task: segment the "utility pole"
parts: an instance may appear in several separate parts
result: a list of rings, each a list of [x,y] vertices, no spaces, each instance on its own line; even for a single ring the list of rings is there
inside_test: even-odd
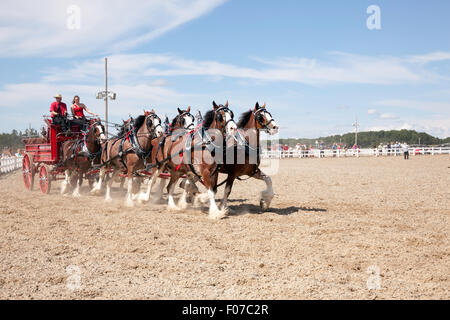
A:
[[[357,147],[358,139],[357,141],[358,129],[359,126],[357,117],[356,115],[356,120],[354,124],[353,125],[355,128],[355,144]]]
[[[105,100],[105,125],[106,137],[108,137],[108,82],[107,63],[107,58],[105,58],[105,93],[106,91]]]
[[[96,98],[99,99],[104,99],[105,103],[105,132],[107,137],[108,135],[108,124],[109,126],[108,117],[108,101],[109,99],[114,100],[116,99],[116,93],[108,91],[108,67],[107,69],[108,64],[108,60],[109,59],[105,58],[105,90],[103,91],[98,92]]]

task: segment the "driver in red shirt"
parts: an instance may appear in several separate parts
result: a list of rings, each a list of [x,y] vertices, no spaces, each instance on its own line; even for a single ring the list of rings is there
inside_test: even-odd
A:
[[[84,111],[94,116],[98,117],[98,114],[95,113],[89,110],[86,106],[86,105],[80,102],[80,98],[79,96],[75,96],[73,100],[73,105],[72,103],[71,109],[73,116],[72,124],[76,124],[79,125],[82,131],[86,131],[89,122],[86,118],[84,114]]]
[[[50,111],[52,119],[52,123],[56,125],[60,125],[63,132],[69,133],[70,132],[69,123],[67,117],[67,108],[66,104],[62,102],[62,98],[61,94],[58,94],[53,97],[57,100],[50,105]]]

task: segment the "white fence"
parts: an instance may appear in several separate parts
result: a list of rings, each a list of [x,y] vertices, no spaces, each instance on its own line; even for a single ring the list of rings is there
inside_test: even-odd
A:
[[[291,150],[287,151],[281,150],[262,150],[262,158],[302,158],[315,157],[319,158],[326,157],[344,157],[381,156],[403,156],[403,149],[385,149],[367,148],[365,149],[358,149],[338,150],[331,149]],[[410,156],[421,155],[429,155],[450,154],[450,147],[420,147],[415,148],[409,148],[409,152]]]
[[[4,157],[0,159],[0,173],[3,174],[11,172],[18,169],[22,167],[22,161],[23,157]]]

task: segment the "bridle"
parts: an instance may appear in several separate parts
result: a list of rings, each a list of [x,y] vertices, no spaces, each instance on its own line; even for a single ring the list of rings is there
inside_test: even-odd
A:
[[[91,123],[90,123],[88,128],[84,133],[84,135],[83,140],[85,145],[87,146],[87,142],[86,138],[89,136],[89,132],[90,132],[92,128],[98,125],[102,127],[101,123],[99,121],[95,121]],[[101,143],[100,135],[98,136],[96,136],[96,140],[100,145]],[[103,131],[103,128],[102,129]]]
[[[223,115],[218,112],[222,111],[225,113],[229,112],[231,116],[229,120],[225,121],[224,127],[225,129],[230,122],[234,122],[234,115],[233,111],[226,106],[221,105],[219,108],[215,109],[214,109],[216,121],[220,123],[221,122],[223,121]],[[222,119],[220,119],[221,117]]]
[[[89,133],[96,125],[102,126],[100,122],[99,121],[95,121],[91,123],[90,124],[84,135],[83,140],[83,144],[85,145],[86,149],[87,157],[92,161],[101,154],[102,150],[101,146],[98,151],[93,153],[89,151],[88,145],[86,140],[89,135]],[[100,147],[101,145],[100,135],[98,136],[96,136],[96,141]]]
[[[195,117],[189,112],[188,111],[184,111],[184,112],[180,114],[177,116],[179,120],[181,125],[183,126],[183,129],[190,130],[188,129],[190,128],[188,127],[194,126]],[[185,127],[185,122],[186,124],[185,117],[186,116],[187,116],[191,118],[192,120],[191,124],[187,127]]]
[[[161,120],[157,114],[152,112],[148,114],[145,121],[146,121],[146,125],[148,129],[149,127],[148,123],[149,119],[152,121],[153,130],[153,134],[152,139],[156,138],[156,130],[158,127],[158,126],[162,128],[162,124]],[[159,121],[157,125],[155,126],[154,124],[156,119]],[[149,130],[150,132],[150,129]]]
[[[268,112],[265,108],[261,108],[253,112],[255,120],[255,123],[259,123],[259,124],[262,128],[263,129],[267,131],[271,129],[268,127],[270,123],[274,121],[274,119],[271,114],[272,113]],[[263,115],[260,113],[266,113],[271,116],[271,120],[266,123],[263,123],[261,120],[262,117],[263,119]]]

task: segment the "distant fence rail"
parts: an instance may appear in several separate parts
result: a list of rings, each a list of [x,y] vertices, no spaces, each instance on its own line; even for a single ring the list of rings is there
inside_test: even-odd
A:
[[[360,149],[349,149],[345,150],[339,149],[326,149],[296,150],[262,150],[262,157],[266,159],[273,158],[307,158],[312,157],[316,158],[329,157],[354,157],[373,156],[377,157],[382,156],[403,156],[404,152],[401,148],[393,148],[389,149],[385,148],[381,149],[373,148],[364,148]],[[420,147],[415,148],[409,148],[409,153],[411,156],[422,155],[433,155],[450,154],[450,147]]]
[[[22,159],[23,157],[19,156],[21,157],[4,157],[0,158],[0,172],[1,174],[5,174],[16,170],[22,167]]]

